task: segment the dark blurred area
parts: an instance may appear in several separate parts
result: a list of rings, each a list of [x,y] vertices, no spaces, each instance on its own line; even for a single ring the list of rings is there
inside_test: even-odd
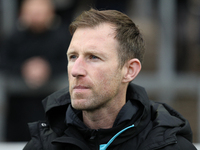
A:
[[[0,53],[0,67],[6,81],[6,88],[8,89],[7,100],[6,134],[6,141],[25,141],[29,139],[29,134],[27,128],[27,122],[33,121],[36,119],[44,119],[42,106],[41,105],[41,100],[57,89],[52,83],[52,81],[67,75],[66,71],[67,65],[66,53],[70,40],[70,36],[68,32],[68,27],[70,19],[63,23],[61,17],[57,15],[53,3],[49,0],[24,0],[18,7],[18,17],[14,26],[13,33],[3,40]],[[13,92],[14,90],[20,88],[20,85],[24,87],[25,91]],[[19,84],[15,83],[19,80]],[[67,79],[66,81],[65,80],[67,86]]]
[[[66,52],[71,38],[68,29],[70,23],[81,11],[90,9],[92,7],[102,10],[105,9],[115,9],[125,13],[132,18],[144,35],[146,43],[146,53],[142,71],[139,75],[135,82],[147,88],[151,99],[158,101],[164,101],[176,109],[188,119],[194,133],[194,142],[200,142],[199,129],[200,121],[199,113],[200,96],[199,92],[200,84],[199,76],[200,70],[200,0],[179,0],[175,1],[171,0],[151,0],[147,1],[143,0],[138,1],[134,0],[24,0],[0,0],[0,141],[28,141],[30,137],[28,131],[27,123],[44,119],[41,101],[49,94],[68,85],[67,76],[67,65]]]

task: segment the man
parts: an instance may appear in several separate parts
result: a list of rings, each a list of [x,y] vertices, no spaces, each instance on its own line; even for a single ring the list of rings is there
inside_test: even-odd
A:
[[[127,150],[131,149],[138,150],[193,150],[197,149],[192,145],[192,133],[188,121],[177,112],[165,104],[157,103],[150,101],[145,91],[142,87],[130,83],[138,74],[141,69],[141,64],[144,53],[144,42],[140,32],[136,26],[128,16],[117,11],[111,10],[100,11],[92,9],[82,13],[70,26],[70,31],[73,36],[67,53],[68,59],[68,66],[69,88],[57,92],[46,98],[43,102],[46,111],[47,121],[28,124],[32,135],[32,140],[26,145],[25,150],[35,149],[56,150],[60,149],[73,150],[104,150],[108,149],[113,150]]]

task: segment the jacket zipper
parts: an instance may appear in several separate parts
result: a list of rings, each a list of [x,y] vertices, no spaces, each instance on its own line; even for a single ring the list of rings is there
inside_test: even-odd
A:
[[[134,123],[133,125],[127,127],[123,129],[116,134],[109,140],[107,144],[102,144],[99,146],[99,150],[106,150],[109,145],[122,133],[127,130],[134,127]]]

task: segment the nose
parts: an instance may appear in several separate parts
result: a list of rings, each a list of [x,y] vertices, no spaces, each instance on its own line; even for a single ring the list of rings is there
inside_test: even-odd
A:
[[[75,62],[73,64],[71,70],[71,74],[73,77],[77,77],[84,76],[86,75],[85,64],[84,59],[79,57],[80,58],[77,58]]]

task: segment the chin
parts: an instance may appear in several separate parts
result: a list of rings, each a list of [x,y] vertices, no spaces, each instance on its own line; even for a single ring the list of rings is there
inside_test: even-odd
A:
[[[85,107],[85,103],[83,101],[85,100],[73,100],[72,103],[72,107],[77,110],[81,110],[86,109]]]

